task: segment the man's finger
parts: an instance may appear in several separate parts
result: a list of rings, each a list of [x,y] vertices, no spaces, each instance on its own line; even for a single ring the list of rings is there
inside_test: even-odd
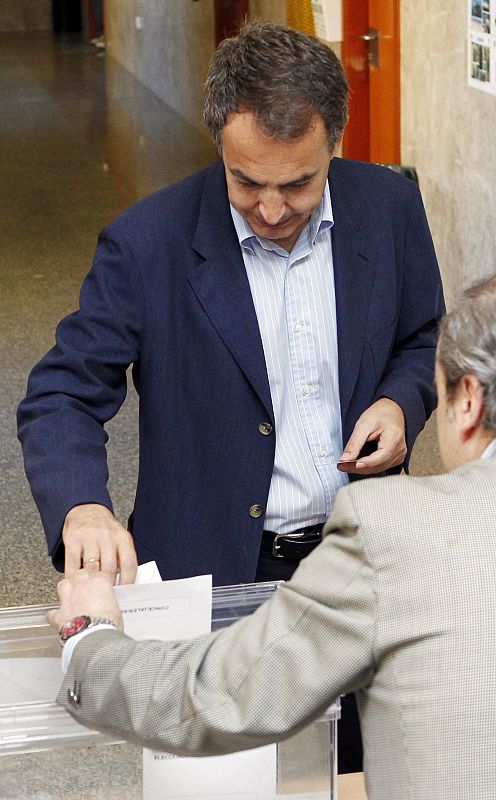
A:
[[[386,449],[380,448],[370,455],[359,459],[354,463],[348,471],[354,474],[366,475],[378,473],[402,463],[404,459],[404,452],[397,449]]]
[[[385,470],[390,466],[392,466],[387,459],[385,461],[376,459],[376,452],[372,456],[368,456],[348,462],[339,462],[337,465],[338,470],[349,474],[366,475],[371,475]]]
[[[137,570],[137,559],[135,550],[133,544],[125,542],[126,544],[119,547],[118,553],[120,573],[120,584],[131,584],[135,582]]]
[[[342,458],[336,465],[338,470],[342,472],[355,472],[356,470],[357,459],[352,459]]]
[[[54,628],[58,629],[58,621],[57,619],[58,609],[51,609],[47,614],[47,620],[50,626],[54,627]]]
[[[101,561],[100,568],[103,573],[110,574],[114,579],[118,568],[118,564],[117,545],[113,536],[107,535],[101,538],[100,549],[100,559]]]
[[[376,471],[381,471],[389,466],[394,454],[389,450],[380,448],[373,453],[357,460],[356,466],[358,470],[372,469]]]
[[[90,571],[99,571],[101,568],[101,558],[100,553],[95,553],[90,555],[85,551],[82,558],[82,567]]]
[[[343,451],[340,462],[351,461],[356,460],[361,450],[368,439],[371,432],[369,426],[363,426],[357,423]]]
[[[80,570],[83,557],[83,547],[77,543],[72,543],[65,546],[65,553],[64,574],[68,577],[76,573]]]

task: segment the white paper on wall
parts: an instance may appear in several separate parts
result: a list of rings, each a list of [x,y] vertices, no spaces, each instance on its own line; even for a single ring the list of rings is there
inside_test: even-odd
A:
[[[468,6],[468,83],[472,87],[491,94],[496,94],[496,0],[467,0]]]
[[[341,0],[311,0],[315,30],[317,37],[329,42],[341,42],[343,37],[342,26],[342,4]]]

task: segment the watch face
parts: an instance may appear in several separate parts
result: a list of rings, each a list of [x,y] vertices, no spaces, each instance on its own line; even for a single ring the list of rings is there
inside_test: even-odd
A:
[[[81,615],[70,620],[63,625],[60,630],[60,639],[65,640],[85,629],[88,627],[91,621],[89,616]]]

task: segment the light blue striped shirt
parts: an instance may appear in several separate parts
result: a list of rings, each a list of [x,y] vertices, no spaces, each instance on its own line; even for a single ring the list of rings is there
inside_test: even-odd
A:
[[[275,459],[264,524],[265,529],[282,534],[323,521],[329,513],[337,490],[348,481],[348,476],[335,468],[343,447],[340,414],[335,296],[331,236],[333,220],[329,188],[327,183],[321,203],[315,211],[289,254],[274,242],[256,235],[241,215],[231,205],[231,212],[240,244],[254,303],[262,340],[275,419],[276,442]]]

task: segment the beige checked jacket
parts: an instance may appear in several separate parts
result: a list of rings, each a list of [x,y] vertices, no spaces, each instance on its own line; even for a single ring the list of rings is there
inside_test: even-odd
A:
[[[78,643],[57,699],[82,723],[155,748],[185,755],[218,754],[256,746],[287,737],[320,715],[338,694],[358,689],[365,754],[366,785],[370,800],[493,800],[496,796],[496,459],[476,461],[446,475],[423,478],[399,476],[353,483],[339,492],[324,542],[302,563],[292,579],[251,616],[213,634],[183,643],[135,642],[117,631],[97,632]],[[70,705],[67,694],[77,682],[81,701],[77,710]]]

